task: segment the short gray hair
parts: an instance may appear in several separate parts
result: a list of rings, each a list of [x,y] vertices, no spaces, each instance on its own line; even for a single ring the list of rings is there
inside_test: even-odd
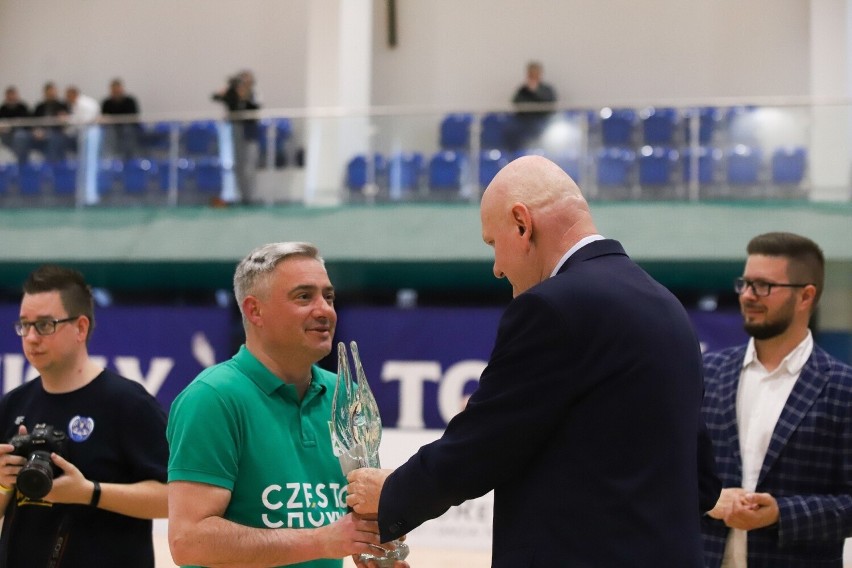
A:
[[[318,261],[324,265],[323,261],[316,246],[306,242],[277,242],[260,246],[249,253],[237,266],[234,277],[234,292],[237,303],[241,312],[243,300],[249,295],[257,295],[265,291],[269,276],[280,262],[291,256],[298,256],[310,258]]]

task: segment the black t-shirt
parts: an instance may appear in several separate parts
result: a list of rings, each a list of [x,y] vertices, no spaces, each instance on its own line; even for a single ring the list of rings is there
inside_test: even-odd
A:
[[[106,370],[85,387],[66,394],[49,394],[43,389],[40,377],[15,389],[0,399],[0,435],[5,442],[18,432],[18,424],[23,423],[31,434],[36,424],[46,424],[64,432],[68,438],[67,460],[79,468],[86,478],[104,483],[131,483],[149,479],[167,482],[168,448],[165,434],[166,414],[159,404],[140,384]],[[40,568],[47,565],[63,520],[68,532],[58,568],[110,567],[133,568],[154,568],[152,520],[138,519],[83,505],[64,505],[30,501],[17,492],[6,511],[0,542],[0,568]]]
[[[513,103],[517,104],[532,103],[551,103],[556,102],[556,95],[554,89],[549,84],[543,83],[539,83],[537,90],[530,89],[527,85],[522,85],[516,92],[513,98]]]
[[[65,103],[58,100],[46,100],[39,103],[34,109],[33,116],[38,117],[54,117],[64,113],[66,114],[70,113],[70,107]]]
[[[124,115],[125,114],[139,114],[138,105],[134,97],[129,96],[125,96],[119,99],[109,98],[104,99],[102,103],[102,114]]]
[[[27,105],[24,103],[20,102],[15,104],[3,103],[0,107],[0,118],[6,119],[23,118],[29,117],[29,111]]]

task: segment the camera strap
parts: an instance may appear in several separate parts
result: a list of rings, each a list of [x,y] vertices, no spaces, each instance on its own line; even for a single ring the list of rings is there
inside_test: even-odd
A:
[[[63,516],[58,529],[56,538],[51,549],[51,554],[47,563],[47,568],[59,568],[62,558],[69,536],[70,514],[66,511]]]

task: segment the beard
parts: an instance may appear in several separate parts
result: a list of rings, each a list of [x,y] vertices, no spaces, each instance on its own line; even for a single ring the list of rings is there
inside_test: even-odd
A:
[[[747,334],[757,340],[767,340],[778,336],[784,333],[789,328],[790,320],[776,321],[760,323],[744,323],[744,329]]]
[[[785,333],[792,323],[793,319],[794,300],[792,297],[791,300],[783,305],[774,318],[766,317],[764,321],[759,323],[753,323],[746,320],[743,325],[745,332],[750,336],[757,340],[765,340],[777,337]]]

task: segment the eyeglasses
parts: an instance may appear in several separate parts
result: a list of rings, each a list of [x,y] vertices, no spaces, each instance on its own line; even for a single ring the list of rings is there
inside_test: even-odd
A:
[[[753,281],[741,277],[734,280],[734,289],[737,294],[742,294],[750,287],[755,295],[759,297],[765,297],[770,295],[774,287],[780,287],[795,288],[808,286],[812,284],[778,283],[774,283],[757,280]]]
[[[69,322],[79,319],[79,315],[58,320],[54,319],[43,319],[32,322],[22,321],[18,321],[14,322],[14,328],[17,335],[23,337],[28,334],[30,328],[35,328],[37,334],[41,336],[45,336],[54,334],[58,324]]]

